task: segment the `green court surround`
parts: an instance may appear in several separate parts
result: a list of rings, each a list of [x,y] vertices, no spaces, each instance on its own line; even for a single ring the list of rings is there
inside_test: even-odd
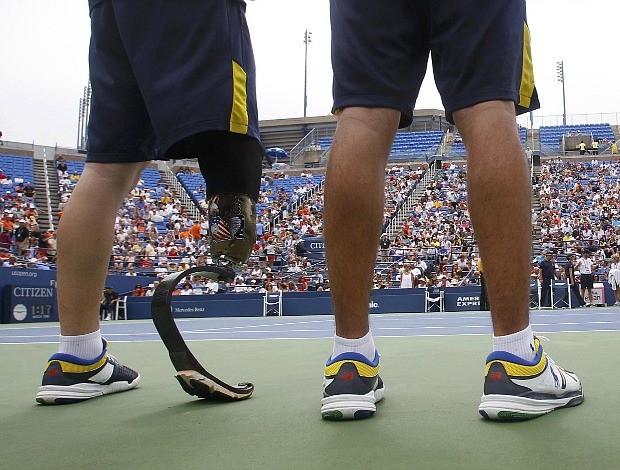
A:
[[[143,374],[139,389],[74,405],[40,406],[33,400],[47,357],[55,351],[55,344],[23,345],[0,345],[0,469],[96,469],[111,468],[156,469],[172,468],[191,469],[330,469],[430,469],[619,468],[620,435],[618,397],[620,377],[615,368],[620,350],[620,332],[550,333],[544,347],[560,365],[578,373],[584,384],[585,402],[576,408],[560,410],[528,422],[506,423],[484,421],[477,413],[485,358],[490,346],[489,336],[377,338],[377,345],[382,355],[382,376],[386,384],[386,396],[373,419],[351,422],[330,422],[321,420],[319,410],[323,366],[331,347],[330,339],[191,342],[192,349],[208,369],[225,380],[255,382],[255,396],[246,401],[226,404],[201,402],[183,392],[176,381],[164,347],[159,343],[111,343],[110,352]]]

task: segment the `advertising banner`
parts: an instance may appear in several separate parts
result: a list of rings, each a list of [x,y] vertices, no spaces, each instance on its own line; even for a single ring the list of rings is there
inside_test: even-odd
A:
[[[58,321],[58,317],[56,295],[56,287],[50,287],[22,286],[9,285],[4,286],[4,306],[2,314],[2,323],[22,323],[45,322],[53,322]]]

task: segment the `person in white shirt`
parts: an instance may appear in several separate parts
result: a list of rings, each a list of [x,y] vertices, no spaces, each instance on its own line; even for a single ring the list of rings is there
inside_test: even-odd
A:
[[[209,294],[215,294],[217,293],[219,289],[219,285],[215,280],[211,279],[210,279],[207,284],[206,286]]]
[[[590,253],[588,249],[585,249],[582,254],[582,257],[577,261],[576,268],[580,273],[581,294],[586,302],[586,307],[589,307],[593,305],[593,298],[592,294],[593,282],[593,277],[594,263],[590,257]],[[586,298],[585,292],[589,292]]]
[[[154,292],[159,284],[159,281],[154,281],[154,282],[148,285],[148,289],[146,291],[145,296],[153,296]]]
[[[411,269],[411,263],[405,263],[404,267],[400,273],[400,288],[414,288],[414,275]]]
[[[192,286],[189,282],[185,282],[179,294],[180,295],[192,295],[194,294]]]
[[[611,256],[611,261],[610,270],[608,274],[608,280],[614,292],[614,296],[615,300],[614,306],[620,306],[620,256],[617,252]]]

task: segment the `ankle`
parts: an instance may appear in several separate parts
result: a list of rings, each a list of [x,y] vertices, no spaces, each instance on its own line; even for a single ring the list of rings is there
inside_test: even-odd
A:
[[[66,336],[60,335],[59,349],[59,353],[66,354],[86,360],[91,360],[96,358],[102,354],[103,350],[103,343],[100,330],[98,330],[84,335]]]
[[[370,330],[363,337],[355,339],[344,338],[334,334],[334,346],[332,356],[334,358],[343,353],[348,352],[353,352],[361,354],[370,361],[374,360],[376,352],[373,335]]]
[[[504,351],[510,353],[528,361],[532,361],[536,356],[534,345],[534,337],[530,324],[525,329],[515,333],[501,336],[493,336],[493,351]]]

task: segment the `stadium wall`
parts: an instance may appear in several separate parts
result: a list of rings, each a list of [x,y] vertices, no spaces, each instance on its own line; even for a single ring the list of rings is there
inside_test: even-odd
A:
[[[3,293],[4,300],[0,317],[1,323],[22,323],[58,321],[56,294],[56,272],[33,269],[0,268],[0,289]],[[173,313],[176,318],[235,317],[246,316],[260,317],[263,313],[263,293],[228,293],[227,294],[202,296],[178,296],[173,299]],[[425,312],[425,289],[384,289],[372,291],[369,312],[375,314],[421,312]],[[288,292],[283,294],[283,313],[290,316],[311,315],[332,315],[333,311],[330,293],[326,292]],[[445,311],[450,312],[479,310],[480,286],[446,288],[444,297]],[[150,319],[151,297],[127,297],[127,319]],[[155,278],[119,276],[110,275],[107,279],[107,283],[120,293],[126,293],[132,290],[138,281],[144,285],[152,282]],[[612,305],[615,299],[609,283],[604,283],[606,305]],[[558,286],[554,292],[555,299],[561,299],[565,294],[567,289]],[[436,290],[430,297],[437,297],[438,293]],[[575,298],[572,305],[576,305]]]

